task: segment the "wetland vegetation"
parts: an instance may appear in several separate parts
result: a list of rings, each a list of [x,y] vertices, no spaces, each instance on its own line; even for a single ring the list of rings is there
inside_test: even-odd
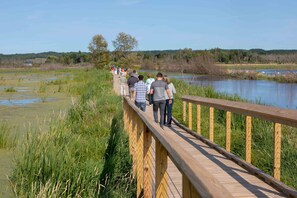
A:
[[[188,49],[157,51],[133,51],[139,42],[131,35],[121,32],[113,42],[114,51],[109,53],[107,40],[101,35],[95,35],[89,46],[90,53],[79,52],[71,53],[58,53],[52,52],[36,54],[10,55],[0,55],[0,67],[7,67],[11,69],[0,69],[0,167],[0,186],[6,186],[0,189],[0,196],[8,197],[12,195],[23,197],[135,197],[135,184],[134,179],[131,175],[131,160],[128,149],[128,139],[123,129],[123,112],[121,104],[121,98],[113,93],[111,73],[104,70],[112,65],[124,66],[130,68],[138,68],[218,76],[224,76],[231,78],[275,80],[281,82],[297,82],[297,76],[267,76],[252,72],[239,71],[244,70],[268,69],[273,64],[274,68],[297,69],[297,50],[289,50],[268,51],[262,50],[225,50],[216,48],[209,50],[196,50]],[[273,170],[273,123],[253,118],[252,164],[271,175]],[[296,189],[297,185],[297,164],[296,159],[297,153],[296,128],[283,126],[282,150],[281,181]],[[193,95],[205,97],[226,99],[236,101],[244,101],[239,97],[216,92],[212,87],[193,86],[181,81],[173,80],[177,90],[173,114],[178,120],[182,120],[182,105],[181,96],[186,95]],[[244,159],[245,126],[244,117],[240,115],[232,115],[232,152]],[[225,113],[221,111],[215,110],[215,142],[224,148],[225,142]],[[202,135],[208,137],[208,108],[202,108]],[[90,69],[92,63],[97,69]],[[12,191],[8,192],[8,185]],[[11,155],[15,158],[13,162]]]
[[[16,161],[6,161],[14,167],[10,175],[10,181],[4,185],[12,184],[13,191],[16,196],[27,197],[49,197],[53,196],[60,197],[78,196],[87,197],[101,196],[116,197],[124,195],[129,198],[134,195],[135,185],[130,173],[131,161],[128,151],[128,141],[123,129],[121,98],[112,92],[112,80],[110,72],[98,70],[64,70],[66,71],[32,72],[26,72],[19,74],[12,73],[13,79],[8,75],[2,73],[2,85],[13,84],[15,77],[22,78],[20,86],[24,83],[32,83],[29,92],[19,98],[28,97],[33,95],[41,97],[45,96],[54,99],[42,102],[20,106],[0,106],[7,113],[13,109],[14,111],[10,116],[1,111],[1,119],[7,120],[7,124],[1,125],[0,144],[9,152],[8,148],[14,146]],[[19,144],[15,148],[15,144],[9,145],[15,142],[9,135],[10,126],[17,121],[23,122],[29,119],[32,125],[19,131]],[[22,121],[23,117],[14,113],[21,113],[26,114],[26,109],[30,109],[32,114],[43,117],[42,113],[48,115],[48,120],[41,125],[30,116]],[[56,113],[51,113],[44,106],[55,106]],[[17,92],[12,95],[4,94],[2,100],[6,97],[16,98]],[[69,110],[65,111],[59,111],[60,108]]]

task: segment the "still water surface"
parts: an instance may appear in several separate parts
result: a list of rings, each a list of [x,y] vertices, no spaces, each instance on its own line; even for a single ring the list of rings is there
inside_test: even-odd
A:
[[[280,83],[272,81],[262,80],[242,80],[220,79],[216,79],[210,78],[206,76],[193,76],[185,75],[169,74],[170,77],[175,78],[181,79],[194,85],[203,86],[211,86],[218,92],[230,94],[239,96],[252,102],[259,102],[263,104],[297,110],[297,84],[293,83]]]

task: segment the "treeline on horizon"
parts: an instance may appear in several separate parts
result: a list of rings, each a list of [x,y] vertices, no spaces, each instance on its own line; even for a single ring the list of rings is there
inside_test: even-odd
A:
[[[132,67],[136,65],[146,69],[168,70],[182,72],[186,72],[211,73],[212,67],[215,63],[230,64],[242,64],[246,63],[255,64],[266,64],[270,63],[283,64],[297,63],[297,50],[275,50],[253,49],[248,50],[240,49],[223,49],[217,48],[206,50],[193,50],[189,48],[174,50],[162,50],[134,51],[128,52],[127,57],[129,61],[125,63],[124,67]],[[33,65],[37,66],[41,64],[52,63],[57,63],[65,65],[69,65],[83,63],[90,63],[92,60],[91,53],[78,51],[80,52],[51,52],[35,53],[0,55],[0,66],[21,65],[28,60],[33,60]],[[116,57],[116,52],[109,52],[110,56],[109,57],[110,61],[116,64],[119,63]]]

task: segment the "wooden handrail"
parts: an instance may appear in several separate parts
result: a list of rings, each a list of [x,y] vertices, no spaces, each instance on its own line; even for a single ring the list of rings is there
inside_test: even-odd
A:
[[[272,179],[258,170],[254,171],[255,170],[252,166],[248,166],[252,161],[252,116],[264,120],[274,122],[274,176],[275,180],[280,180],[281,172],[280,174],[281,154],[281,124],[283,124],[294,127],[297,127],[297,111],[278,108],[276,107],[267,106],[242,102],[237,102],[219,99],[206,98],[194,96],[182,96],[183,104],[183,113],[187,112],[187,102],[191,113],[192,111],[192,104],[197,104],[197,112],[199,112],[199,119],[197,115],[197,123],[199,121],[199,125],[197,124],[197,133],[200,134],[201,133],[200,122],[201,124],[200,106],[205,106],[209,107],[210,112],[209,119],[209,141],[213,143],[213,122],[214,118],[213,111],[215,109],[222,110],[226,111],[226,150],[218,152],[223,152],[225,156],[231,156],[224,151],[230,152],[231,144],[231,113],[235,113],[245,115],[246,122],[245,129],[245,155],[246,153],[245,161],[248,163],[244,166],[266,180],[270,180]],[[287,192],[291,193],[291,190],[286,188],[282,185],[277,182],[272,181],[275,185],[281,189],[283,189]],[[244,164],[236,158],[232,157],[237,163]],[[183,121],[186,122],[186,113],[183,116]],[[189,114],[189,120],[192,120],[192,115]],[[190,125],[188,130],[192,131]]]
[[[252,165],[244,160],[241,159],[237,156],[231,153],[226,149],[226,150],[222,148],[222,147],[218,145],[196,132],[191,130],[183,125],[174,118],[173,117],[173,122],[178,126],[186,131],[209,146],[225,156],[229,159],[235,162],[246,169],[248,171],[264,181],[270,185],[275,187],[276,188],[280,191],[284,193],[289,197],[297,197],[297,192],[293,189],[287,186],[281,182],[272,177],[256,167]]]
[[[264,120],[271,121],[277,123],[284,124],[290,126],[297,127],[297,111],[268,106],[253,104],[242,102],[237,102],[219,99],[206,98],[194,96],[183,96],[182,99],[183,101],[194,104],[199,104],[205,106],[212,107],[216,109],[228,111],[235,113],[259,118]]]
[[[210,174],[208,172],[204,167],[196,163],[193,163],[194,157],[188,153],[167,133],[163,130],[155,123],[148,119],[139,108],[138,109],[128,97],[124,97],[124,119],[125,129],[135,132],[131,129],[133,124],[135,128],[140,128],[141,132],[146,128],[146,133],[151,133],[151,135],[148,134],[142,135],[140,133],[138,137],[142,137],[143,144],[136,142],[141,140],[133,137],[136,135],[129,134],[132,138],[129,138],[129,143],[132,145],[142,145],[143,157],[143,174],[142,178],[147,178],[150,176],[146,174],[147,168],[151,166],[147,162],[145,154],[151,145],[151,140],[148,138],[152,136],[156,139],[156,160],[163,162],[156,166],[156,174],[160,173],[161,175],[156,176],[156,185],[162,184],[166,181],[166,177],[164,177],[164,170],[167,166],[165,157],[169,156],[178,169],[183,173],[183,180],[185,183],[183,193],[196,194],[202,197],[232,197],[229,191]],[[137,155],[136,153],[139,149],[133,149],[133,146],[132,146],[131,151],[132,155]],[[144,186],[145,195],[147,192],[150,198],[150,191],[145,189],[148,186]],[[158,190],[163,190],[165,189],[159,186],[155,186],[158,194]],[[140,163],[139,162],[139,158],[133,156],[133,161]],[[147,127],[139,127],[140,121]],[[194,191],[191,193],[188,192],[189,189]],[[190,197],[185,194],[184,197]],[[140,192],[137,193],[139,196]]]

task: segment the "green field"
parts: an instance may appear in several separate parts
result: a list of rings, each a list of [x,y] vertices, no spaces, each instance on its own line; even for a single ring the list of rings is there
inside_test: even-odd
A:
[[[56,71],[22,70],[0,70],[0,99],[1,103],[0,108],[0,176],[0,197],[6,197],[12,194],[10,182],[7,178],[14,166],[14,162],[16,147],[19,142],[22,142],[27,131],[34,131],[46,128],[47,130],[52,118],[61,113],[65,113],[70,106],[71,103],[69,89],[71,80],[69,75],[72,75],[73,71]],[[38,101],[27,105],[20,105],[23,101],[26,102],[31,100],[34,99]],[[17,105],[13,104],[14,102],[18,103]],[[57,82],[60,82],[58,86]]]
[[[22,197],[71,197],[75,196],[92,197],[99,194],[103,196],[116,197],[123,193],[128,198],[134,195],[134,183],[130,173],[131,161],[127,148],[128,140],[123,130],[121,101],[120,97],[115,95],[112,90],[112,77],[109,72],[97,70],[81,70],[47,71],[31,70],[1,71],[0,79],[1,95],[0,102],[2,102],[0,116],[2,129],[0,133],[0,144],[5,145],[0,150],[0,157],[1,197],[10,197],[14,195]],[[30,100],[35,99],[33,104],[19,105],[14,104],[17,102]],[[8,88],[16,91],[7,91]]]

